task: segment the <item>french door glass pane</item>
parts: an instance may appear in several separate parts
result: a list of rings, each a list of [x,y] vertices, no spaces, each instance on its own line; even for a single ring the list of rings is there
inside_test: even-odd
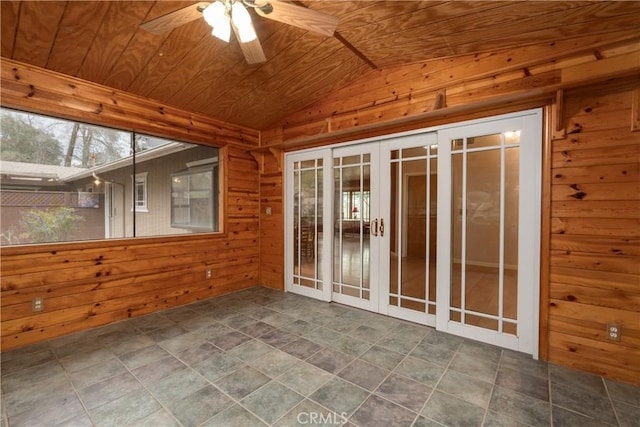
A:
[[[334,159],[334,223],[333,246],[334,259],[333,274],[334,292],[363,299],[369,299],[370,276],[369,225],[370,169],[370,156],[365,154]]]
[[[428,158],[428,147],[420,146],[391,151],[390,179],[391,189],[389,196],[390,208],[389,221],[390,243],[389,266],[389,305],[426,313],[435,314],[435,295],[436,291],[435,272],[435,239],[436,231],[435,224],[436,214],[437,160]]]
[[[456,308],[461,309],[461,293],[463,277],[463,219],[463,212],[464,208],[463,199],[463,168],[464,166],[462,153],[457,153],[452,155],[452,162],[451,166],[452,170],[452,194],[451,198],[452,202],[452,216],[451,220],[452,226],[452,239],[451,246],[452,250],[451,259],[451,287],[450,306]],[[457,144],[459,140],[452,141]],[[453,318],[450,320],[457,320]]]
[[[465,283],[465,309],[497,316],[498,312],[499,291],[498,286],[500,274],[499,270],[500,244],[500,150],[493,150],[468,153],[467,158],[466,200]]]
[[[322,289],[321,249],[322,229],[322,206],[323,202],[322,179],[322,162],[318,160],[307,160],[294,163],[293,179],[294,207],[294,234],[293,238],[294,256],[293,263],[294,269],[293,284],[319,290]]]
[[[293,201],[294,199],[293,208],[294,213],[293,215],[294,229],[292,245],[294,249],[293,264],[294,268],[293,277],[293,284],[300,285],[300,228],[299,224],[300,220],[300,173],[299,169],[300,163],[295,161],[294,165],[293,180]]]
[[[428,298],[429,304],[427,313],[435,315],[436,309],[436,292],[437,284],[436,280],[437,250],[437,190],[438,186],[437,177],[437,158],[430,158],[429,190],[428,221],[429,221],[428,236],[428,269],[429,273],[428,288]],[[431,147],[431,155],[434,155],[434,147]]]
[[[519,175],[519,133],[514,132],[509,141],[506,134],[495,134],[451,140],[454,151],[452,155],[452,240],[450,320],[510,334],[517,334],[517,294]]]

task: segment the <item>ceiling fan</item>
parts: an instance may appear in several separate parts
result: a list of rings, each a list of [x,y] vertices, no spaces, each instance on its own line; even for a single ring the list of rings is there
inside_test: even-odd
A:
[[[202,17],[213,28],[212,35],[226,42],[230,41],[231,29],[235,33],[246,61],[250,64],[265,62],[266,58],[256,34],[247,8],[252,8],[259,16],[294,26],[326,36],[332,36],[336,29],[339,19],[332,15],[309,9],[305,7],[276,0],[216,0],[212,2],[199,2],[143,23],[139,27],[154,34],[161,34]]]

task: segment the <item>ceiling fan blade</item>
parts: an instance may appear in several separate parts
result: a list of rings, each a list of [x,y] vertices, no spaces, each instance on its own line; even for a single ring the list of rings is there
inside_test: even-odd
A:
[[[152,33],[159,35],[202,17],[201,10],[207,7],[211,2],[199,2],[194,4],[140,24],[140,28]]]
[[[272,0],[268,2],[272,8],[271,12],[266,6],[260,7],[263,3],[258,1],[255,10],[260,16],[304,29],[326,36],[333,36],[338,24],[339,18],[335,16],[321,12],[312,10],[305,7],[295,5],[293,4]]]
[[[239,33],[235,25],[231,24],[236,38],[240,46],[242,52],[248,64],[254,64],[266,62],[266,58],[263,51],[260,41],[256,38],[255,40],[249,42],[241,43],[240,40]]]

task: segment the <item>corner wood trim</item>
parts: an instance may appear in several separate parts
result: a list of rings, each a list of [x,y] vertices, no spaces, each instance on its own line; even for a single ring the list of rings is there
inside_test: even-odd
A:
[[[268,149],[263,149],[249,150],[249,154],[255,159],[258,164],[259,173],[264,174],[265,170],[265,157],[269,152],[277,162],[277,170],[282,173],[282,156],[283,150],[279,148],[275,147],[268,147]]]
[[[551,106],[552,122],[552,140],[565,139],[567,135],[564,123],[564,89],[557,89],[555,97]]]

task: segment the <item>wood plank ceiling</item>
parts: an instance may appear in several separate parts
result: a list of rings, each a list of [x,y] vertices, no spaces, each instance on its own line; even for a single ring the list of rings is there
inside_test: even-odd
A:
[[[335,37],[324,37],[251,14],[267,59],[263,64],[247,65],[237,42],[225,43],[210,35],[210,27],[200,19],[158,36],[138,28],[141,23],[194,3],[189,1],[3,1],[1,5],[1,56],[98,83],[255,129],[263,129],[351,81],[382,68],[473,53],[490,52],[531,44],[569,39],[580,36],[640,28],[640,2],[592,1],[307,1],[295,3],[338,16],[340,20]]]

